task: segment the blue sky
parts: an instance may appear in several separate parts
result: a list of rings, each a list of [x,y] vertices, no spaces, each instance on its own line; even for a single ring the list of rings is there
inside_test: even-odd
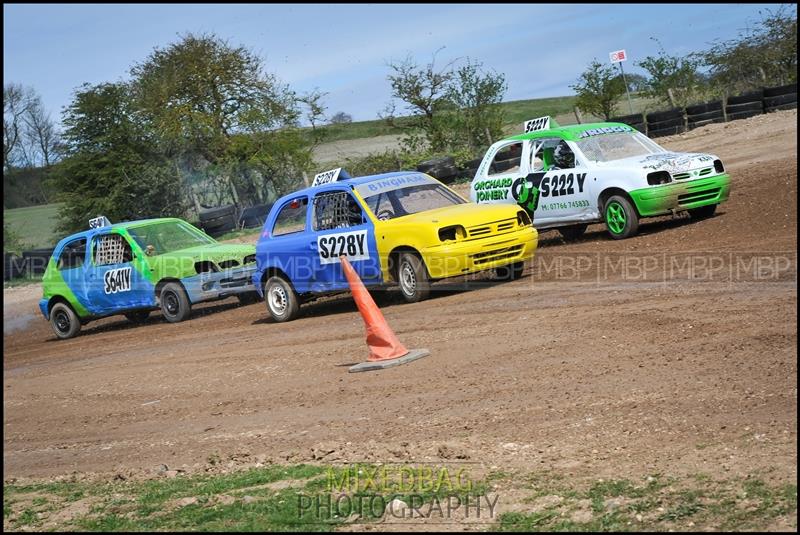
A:
[[[411,56],[425,64],[440,47],[437,64],[468,57],[505,74],[508,84],[507,101],[570,94],[569,87],[593,58],[607,63],[609,51],[625,48],[630,59],[624,66],[627,72],[641,72],[634,62],[659,50],[652,37],[658,38],[668,53],[680,54],[703,49],[716,39],[729,39],[760,19],[759,11],[777,8],[777,4],[688,4],[678,5],[428,4],[212,5],[14,5],[4,4],[4,81],[34,86],[55,118],[70,101],[73,90],[82,84],[126,80],[132,64],[143,61],[154,48],[163,47],[189,32],[209,32],[256,51],[264,60],[266,68],[300,93],[317,88],[329,93],[325,100],[330,115],[343,110],[358,120],[374,119],[390,100],[387,62]]]

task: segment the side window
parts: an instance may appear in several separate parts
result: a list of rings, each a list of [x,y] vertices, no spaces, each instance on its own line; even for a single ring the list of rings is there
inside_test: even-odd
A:
[[[84,263],[86,252],[86,238],[80,238],[69,243],[63,248],[57,264],[58,270],[67,270],[81,267]]]
[[[106,234],[98,236],[93,239],[93,256],[94,264],[98,266],[120,264],[130,262],[133,256],[130,245],[122,235],[118,234]]]
[[[272,237],[305,231],[308,202],[307,196],[302,198],[294,199],[284,204],[276,218],[272,231]]]
[[[555,163],[556,156],[554,151],[559,144],[563,143],[564,147],[568,148],[565,142],[557,138],[549,138],[547,139],[539,139],[532,141],[530,157],[531,158],[530,165],[531,172],[545,172],[555,168],[562,168]]]
[[[519,171],[520,167],[522,151],[523,146],[522,142],[515,142],[500,148],[496,154],[489,168],[488,176],[503,175]]]
[[[319,231],[361,225],[364,221],[363,211],[351,194],[346,191],[323,192],[313,199],[313,231]]]

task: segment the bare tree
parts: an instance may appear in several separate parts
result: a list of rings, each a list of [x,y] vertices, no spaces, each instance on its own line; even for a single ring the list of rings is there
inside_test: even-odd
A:
[[[28,155],[35,165],[40,164],[48,168],[57,158],[56,150],[59,145],[59,135],[49,113],[45,110],[40,97],[36,95],[31,101],[23,118],[25,127],[24,134],[29,148]]]
[[[4,170],[9,169],[19,162],[28,159],[25,155],[19,153],[23,150],[24,124],[24,117],[28,111],[35,94],[32,89],[19,84],[9,83],[4,85],[4,94],[3,98],[4,110],[3,131],[4,153]]]

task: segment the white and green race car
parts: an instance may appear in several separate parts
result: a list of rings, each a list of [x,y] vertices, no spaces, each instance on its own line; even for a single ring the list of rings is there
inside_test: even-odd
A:
[[[528,211],[538,229],[557,228],[565,238],[576,238],[582,234],[590,223],[603,222],[614,239],[627,238],[637,233],[640,218],[688,211],[692,218],[703,219],[713,215],[717,205],[729,198],[730,178],[719,158],[710,154],[669,152],[630,126],[620,123],[600,123],[560,126],[548,116],[525,122],[525,133],[494,143],[487,151],[470,186],[470,195],[473,202],[518,204]]]

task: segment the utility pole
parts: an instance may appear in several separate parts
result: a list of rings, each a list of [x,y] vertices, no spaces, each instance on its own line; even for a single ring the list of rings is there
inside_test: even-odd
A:
[[[632,116],[633,112],[632,103],[631,98],[624,73],[624,68],[623,70],[622,62],[618,62],[621,71],[623,82],[625,86],[627,97],[629,104],[630,113]]]

